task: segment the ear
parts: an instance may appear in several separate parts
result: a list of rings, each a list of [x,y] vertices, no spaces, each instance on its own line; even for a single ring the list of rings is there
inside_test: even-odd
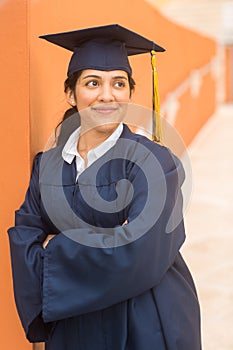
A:
[[[67,103],[71,105],[72,107],[76,106],[75,96],[73,91],[69,89],[66,93],[66,99]]]

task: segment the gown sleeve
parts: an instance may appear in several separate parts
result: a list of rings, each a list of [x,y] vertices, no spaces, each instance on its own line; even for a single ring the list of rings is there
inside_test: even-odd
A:
[[[175,204],[178,203],[177,210],[182,212],[181,189],[181,183],[178,179],[183,178],[183,169],[181,163],[171,155],[166,148],[160,147],[160,158],[166,184],[167,193],[161,214],[149,230],[139,238],[121,246],[114,247],[98,248],[89,247],[78,243],[63,234],[59,234],[49,242],[44,252],[44,262],[42,315],[45,322],[49,322],[88,313],[105,308],[138,295],[157,285],[174,262],[181,246],[185,239],[184,228],[182,218],[170,233],[166,233],[167,226],[172,214]],[[127,219],[130,223],[124,226],[113,228],[112,235],[124,235],[126,240],[134,235],[132,223],[142,209],[140,203],[144,200],[145,192],[142,181],[143,175],[139,170],[131,180],[135,191],[132,202],[129,206]],[[82,227],[75,229],[76,238],[83,235],[95,235],[94,231]],[[160,179],[155,177],[151,187],[160,188]],[[98,238],[104,242],[106,234],[99,229]],[[154,208],[149,205],[148,210],[153,213]],[[142,230],[144,225],[142,221]]]
[[[29,187],[23,204],[15,214],[15,226],[8,230],[10,245],[14,292],[17,309],[24,329],[27,337],[31,341],[39,342],[45,340],[49,331],[50,325],[43,322],[41,315],[42,305],[42,293],[43,253],[42,243],[47,235],[44,231],[39,208],[39,202],[38,171],[40,154],[38,154],[35,158]]]

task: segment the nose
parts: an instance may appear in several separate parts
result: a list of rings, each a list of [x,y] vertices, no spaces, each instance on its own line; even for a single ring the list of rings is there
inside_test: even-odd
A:
[[[98,97],[98,102],[113,102],[114,100],[114,96],[112,88],[110,84],[106,83],[101,86]]]

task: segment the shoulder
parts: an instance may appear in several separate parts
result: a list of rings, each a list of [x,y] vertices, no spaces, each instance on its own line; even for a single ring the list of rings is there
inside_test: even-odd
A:
[[[139,147],[142,146],[146,149],[146,153],[148,154],[152,154],[160,164],[162,168],[163,168],[165,172],[175,168],[182,167],[181,161],[179,159],[169,148],[163,145],[153,141],[144,136],[143,135],[131,132],[129,128],[125,125],[123,137],[125,137],[137,143]]]
[[[32,172],[32,176],[39,176],[41,180],[43,174],[44,175],[50,173],[52,168],[53,172],[57,169],[57,168],[62,166],[63,162],[62,153],[62,147],[59,146],[51,149],[44,152],[40,152],[36,154],[33,160]]]
[[[58,146],[53,148],[52,148],[43,152],[42,151],[37,153],[34,157],[33,161],[33,165],[35,166],[40,164],[42,160],[46,160],[47,161],[57,158],[62,158],[62,152],[63,146]]]

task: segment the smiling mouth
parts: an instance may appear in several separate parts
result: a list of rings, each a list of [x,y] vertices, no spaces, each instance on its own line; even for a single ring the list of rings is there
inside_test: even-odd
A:
[[[92,107],[92,110],[98,113],[107,115],[115,112],[120,109],[118,108],[120,107],[106,106],[100,106],[96,107]]]

